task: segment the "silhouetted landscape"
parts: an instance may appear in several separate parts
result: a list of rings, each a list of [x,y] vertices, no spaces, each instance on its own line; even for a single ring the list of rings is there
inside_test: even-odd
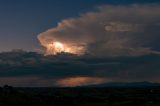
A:
[[[108,87],[80,87],[66,88],[46,87],[21,87],[17,88],[17,87],[14,88],[10,86],[6,85],[0,88],[0,106],[129,106],[127,105],[134,106],[159,106],[160,104],[160,86],[158,85],[154,85],[150,84],[147,88],[139,85],[145,85],[146,81],[145,83],[138,84],[139,86],[135,85],[131,86],[127,84],[124,86],[119,86],[112,84],[112,86]]]

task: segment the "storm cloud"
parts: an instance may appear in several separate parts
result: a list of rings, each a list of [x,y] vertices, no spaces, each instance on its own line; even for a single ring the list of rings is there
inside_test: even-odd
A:
[[[77,18],[72,18],[63,20],[63,21],[58,23],[57,27],[52,28],[46,31],[39,34],[38,38],[40,42],[45,48],[47,44],[48,44],[54,41],[58,41],[67,44],[78,47],[82,47],[81,46],[85,48],[85,53],[101,56],[112,55],[141,55],[153,53],[159,53],[159,49],[160,43],[159,44],[160,36],[159,38],[160,30],[160,7],[157,3],[157,5],[134,4],[136,5],[112,5],[100,6],[97,11],[91,12],[86,13]]]
[[[88,85],[101,84],[111,82],[136,82],[143,81],[160,82],[160,47],[160,34],[160,5],[136,4],[138,5],[109,5],[101,6],[95,11],[86,13],[76,18],[65,19],[58,23],[57,27],[52,28],[46,31],[39,34],[38,38],[42,46],[46,47],[49,44],[56,41],[66,44],[74,48],[83,48],[85,52],[81,55],[71,54],[63,52],[55,55],[50,55],[44,56],[44,54],[40,54],[33,52],[15,51],[0,53],[0,84],[9,84],[15,86],[75,86]]]

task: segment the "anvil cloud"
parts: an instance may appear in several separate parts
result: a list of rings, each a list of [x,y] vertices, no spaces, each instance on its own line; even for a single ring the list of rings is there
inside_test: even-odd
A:
[[[54,41],[59,41],[72,46],[81,47],[85,48],[85,53],[101,56],[116,55],[141,55],[153,53],[159,53],[159,48],[160,44],[159,42],[160,38],[159,33],[160,35],[160,6],[158,5],[149,5],[145,4],[141,5],[137,5],[122,5],[114,6],[112,5],[100,6],[98,10],[94,12],[89,12],[80,16],[80,17],[76,18],[72,18],[63,20],[63,21],[58,23],[58,26],[41,33],[37,36],[41,44],[42,44],[45,48],[48,43],[50,43]]]

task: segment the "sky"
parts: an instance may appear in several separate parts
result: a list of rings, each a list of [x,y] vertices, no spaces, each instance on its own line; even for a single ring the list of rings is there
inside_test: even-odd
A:
[[[4,0],[0,0],[0,47],[0,51],[6,51],[14,49],[22,49],[32,51],[36,49],[41,47],[37,38],[38,34],[58,25],[56,24],[58,23],[65,19],[77,17],[89,11],[93,11],[99,6],[107,4],[122,5],[124,5],[136,3],[136,4],[157,3],[160,1],[158,0],[86,0],[64,0],[33,0]]]
[[[71,86],[71,87],[88,85],[103,84],[111,82],[144,82],[142,81],[156,82],[160,83],[160,41],[160,0],[64,0],[10,0],[0,0],[0,76],[0,86],[6,84],[17,86],[58,86],[62,87]]]

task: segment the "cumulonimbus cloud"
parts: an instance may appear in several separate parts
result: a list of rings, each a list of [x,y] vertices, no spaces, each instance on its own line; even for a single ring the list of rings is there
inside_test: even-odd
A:
[[[152,53],[159,50],[156,48],[160,46],[160,44],[158,41],[160,38],[159,36],[160,32],[160,6],[158,5],[128,5],[112,6],[106,5],[108,6],[101,6],[98,11],[93,12],[89,12],[80,16],[79,18],[74,18],[66,19],[59,23],[57,27],[48,30],[39,34],[38,37],[39,40],[42,45],[45,46],[49,43],[54,41],[58,41],[79,47],[82,44],[85,48],[86,52],[90,54],[101,55],[127,55],[125,54],[134,55],[139,55],[151,53]]]

